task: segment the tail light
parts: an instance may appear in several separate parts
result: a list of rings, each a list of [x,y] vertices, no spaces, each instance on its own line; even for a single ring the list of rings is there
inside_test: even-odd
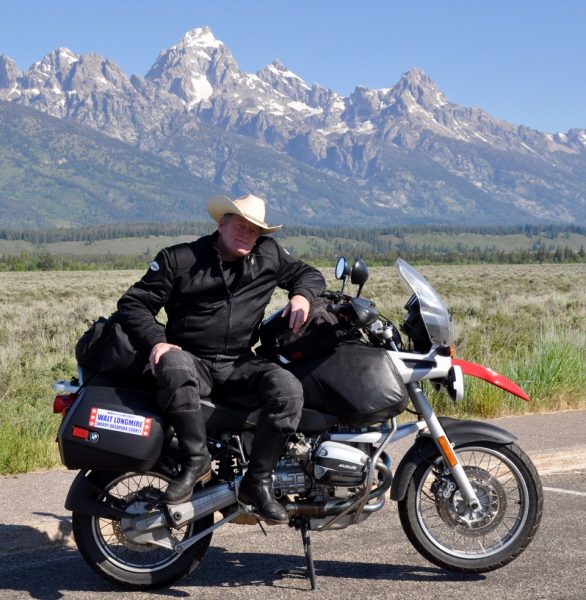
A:
[[[76,394],[60,394],[55,397],[53,404],[53,413],[58,414],[66,415],[68,410],[74,403],[76,398]]]

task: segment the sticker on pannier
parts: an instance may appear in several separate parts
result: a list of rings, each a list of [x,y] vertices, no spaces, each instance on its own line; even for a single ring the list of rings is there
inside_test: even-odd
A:
[[[151,434],[152,418],[99,408],[92,407],[89,418],[89,427],[105,429],[140,436],[147,437]]]

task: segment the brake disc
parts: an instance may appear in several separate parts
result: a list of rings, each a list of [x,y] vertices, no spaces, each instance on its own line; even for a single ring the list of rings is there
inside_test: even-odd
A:
[[[436,510],[444,522],[463,535],[478,536],[481,532],[484,536],[497,528],[506,514],[507,500],[506,493],[501,483],[487,471],[481,468],[467,465],[464,470],[480,502],[480,509],[472,510],[466,503],[451,476],[441,478],[432,488],[435,498]]]

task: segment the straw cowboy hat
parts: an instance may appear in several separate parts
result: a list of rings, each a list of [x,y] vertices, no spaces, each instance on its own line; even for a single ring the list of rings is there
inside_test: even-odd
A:
[[[261,234],[271,233],[280,229],[283,225],[271,226],[267,225],[264,221],[265,217],[265,202],[260,198],[250,194],[246,194],[233,201],[226,196],[218,195],[210,197],[208,201],[208,212],[213,219],[217,222],[226,214],[235,214],[240,216],[257,226],[261,228]]]

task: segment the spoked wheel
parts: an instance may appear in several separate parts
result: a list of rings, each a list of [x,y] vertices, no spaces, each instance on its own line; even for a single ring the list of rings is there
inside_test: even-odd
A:
[[[180,579],[195,569],[208,548],[212,537],[210,533],[179,555],[172,548],[174,542],[180,542],[213,524],[213,514],[179,528],[162,527],[157,530],[141,533],[127,528],[126,519],[108,518],[83,515],[74,512],[72,519],[74,537],[79,550],[85,560],[99,575],[121,587],[136,590],[144,590],[167,586]],[[162,473],[152,472],[118,474],[102,472],[92,472],[89,477],[92,482],[103,488],[106,493],[121,501],[130,517],[152,511],[154,517],[159,511],[153,511],[148,500],[149,496],[166,489],[170,479]],[[168,542],[164,546],[153,543],[155,536]]]
[[[535,536],[542,516],[543,495],[540,481],[536,469],[524,452],[516,445],[499,446],[484,442],[457,447],[456,453],[481,504],[480,510],[471,510],[466,504],[440,456],[432,464],[424,463],[418,466],[410,482],[405,498],[399,502],[399,514],[402,526],[410,541],[419,552],[434,564],[457,572],[480,573],[500,568],[521,554]]]

